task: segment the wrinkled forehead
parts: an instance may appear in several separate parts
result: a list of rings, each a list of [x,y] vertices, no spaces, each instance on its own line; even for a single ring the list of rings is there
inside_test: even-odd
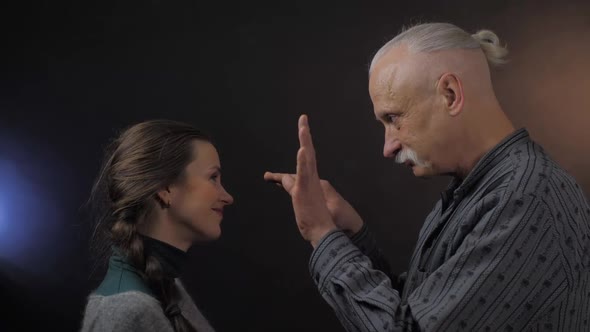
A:
[[[429,56],[422,54],[411,54],[409,57],[404,54],[401,56],[393,56],[389,57],[385,56],[377,64],[374,68],[370,76],[369,83],[369,90],[372,100],[381,100],[386,99],[393,100],[397,99],[399,100],[423,96],[423,94],[431,90],[427,88],[433,77],[433,68]]]
[[[398,67],[394,64],[389,65],[384,67],[380,66],[376,66],[371,73],[369,79],[369,92],[373,100],[374,99],[380,99],[387,98],[391,97],[394,83],[393,80],[397,71],[398,71]]]
[[[370,78],[369,87],[369,93],[374,104],[380,108],[383,107],[396,105],[400,106],[418,96],[420,84],[418,75],[414,75],[408,71],[409,66],[406,62],[401,63],[391,63],[381,68],[376,67]]]

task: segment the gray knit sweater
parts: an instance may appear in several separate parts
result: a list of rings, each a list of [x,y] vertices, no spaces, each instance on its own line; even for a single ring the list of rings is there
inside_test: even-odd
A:
[[[155,298],[141,291],[132,290],[106,296],[95,294],[89,296],[81,331],[150,331],[173,332],[173,329],[160,304]],[[177,283],[181,296],[179,306],[185,318],[200,332],[213,332],[214,330],[196,306],[178,279]]]
[[[89,295],[82,325],[81,331],[150,331],[173,332],[173,328],[160,303],[146,284],[137,270],[114,248],[114,253],[110,258],[107,272],[100,286]],[[214,330],[195,304],[178,277],[178,264],[184,259],[185,253],[162,242],[147,237],[144,241],[147,247],[159,260],[168,276],[174,278],[179,296],[178,306],[182,314],[198,332],[210,332]]]

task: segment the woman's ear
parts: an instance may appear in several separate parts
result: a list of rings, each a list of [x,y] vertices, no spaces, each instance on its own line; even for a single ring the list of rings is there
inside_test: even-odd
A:
[[[156,199],[163,209],[171,207],[170,206],[171,196],[171,192],[168,186],[167,187],[157,192],[155,199],[156,197]]]
[[[452,73],[445,73],[440,77],[437,87],[437,93],[440,97],[443,103],[445,108],[451,116],[455,116],[461,113],[464,103],[464,94],[462,84],[458,76]]]

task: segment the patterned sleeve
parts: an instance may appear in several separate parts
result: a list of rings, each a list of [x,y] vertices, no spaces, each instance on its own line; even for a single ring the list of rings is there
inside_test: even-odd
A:
[[[386,258],[378,247],[374,236],[368,227],[366,223],[365,223],[359,232],[350,237],[352,242],[363,254],[369,258],[372,264],[373,268],[381,271],[390,278],[393,288],[394,288],[401,292],[403,285],[399,277],[394,275],[391,271],[390,265]]]

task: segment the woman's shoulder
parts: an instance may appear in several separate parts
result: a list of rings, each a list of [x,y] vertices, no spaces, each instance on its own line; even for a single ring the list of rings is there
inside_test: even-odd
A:
[[[160,303],[153,297],[145,293],[138,291],[127,291],[111,295],[107,295],[91,294],[88,298],[88,302],[86,306],[84,318],[82,325],[82,331],[101,331],[105,330],[116,331],[172,331],[172,328],[161,307]]]
[[[138,271],[121,257],[117,255],[113,255],[110,259],[108,269],[104,278],[100,285],[92,294],[107,296],[134,291],[141,292],[151,296],[154,296],[152,291],[142,278]]]
[[[126,291],[110,295],[92,294],[88,297],[87,309],[93,307],[103,310],[115,310],[118,312],[132,313],[136,310],[145,310],[162,311],[159,301],[150,295],[139,291]]]

